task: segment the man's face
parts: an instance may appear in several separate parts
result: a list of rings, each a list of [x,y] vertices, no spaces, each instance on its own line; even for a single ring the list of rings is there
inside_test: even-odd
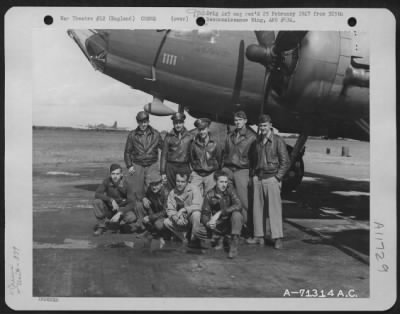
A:
[[[241,129],[246,125],[247,121],[247,119],[244,119],[240,117],[234,117],[234,123],[236,127],[236,129]]]
[[[269,131],[272,127],[272,123],[270,122],[264,122],[259,124],[259,129],[262,135],[267,135]]]
[[[174,128],[176,132],[181,132],[183,130],[184,126],[184,122],[182,121],[174,121],[173,124]]]
[[[186,175],[182,176],[178,174],[176,176],[176,189],[181,192],[182,191],[185,189],[188,183],[188,176]]]
[[[206,128],[202,129],[199,130],[199,135],[202,140],[206,139],[208,135],[209,130],[207,126]]]
[[[158,193],[161,189],[162,185],[162,181],[161,181],[157,183],[151,183],[150,186],[152,192],[154,193]]]
[[[121,179],[122,175],[122,170],[120,169],[114,169],[116,170],[112,171],[110,175],[113,182],[116,183]]]
[[[225,176],[220,176],[217,180],[216,185],[218,190],[222,191],[223,192],[227,189],[228,183],[228,178]]]
[[[141,131],[145,131],[148,128],[149,124],[149,120],[145,119],[146,120],[142,120],[138,122],[139,128]]]

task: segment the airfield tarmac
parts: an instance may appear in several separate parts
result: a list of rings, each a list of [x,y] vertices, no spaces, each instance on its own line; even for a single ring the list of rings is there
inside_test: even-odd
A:
[[[230,260],[225,252],[215,250],[182,252],[178,243],[168,241],[163,250],[150,250],[141,239],[132,234],[126,235],[109,232],[100,237],[92,237],[94,221],[91,204],[96,187],[107,174],[109,163],[118,162],[123,165],[123,153],[127,133],[67,130],[33,130],[33,296],[80,297],[282,297],[287,289],[292,292],[300,289],[334,291],[336,297],[339,290],[360,297],[369,297],[369,143],[353,141],[333,140],[308,140],[304,157],[306,173],[302,183],[297,190],[283,197],[284,232],[285,237],[283,250],[276,250],[269,246],[261,247],[241,244],[238,258]],[[341,146],[349,146],[351,157],[340,157]],[[326,155],[327,146],[331,149],[330,155]],[[287,143],[294,143],[294,139],[287,139]],[[292,298],[300,295],[293,293]]]

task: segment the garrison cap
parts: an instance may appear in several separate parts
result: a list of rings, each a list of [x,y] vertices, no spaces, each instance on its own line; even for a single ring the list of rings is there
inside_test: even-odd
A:
[[[162,181],[162,179],[161,175],[157,172],[153,173],[151,173],[148,179],[149,184],[153,184],[158,183]]]
[[[149,114],[145,111],[141,111],[137,113],[136,118],[137,121],[149,120]]]
[[[118,164],[114,163],[112,165],[111,163],[110,169],[110,173],[114,171],[114,170],[121,169],[123,168]]]
[[[201,119],[197,119],[194,123],[195,127],[199,129],[203,129],[209,127],[211,123],[211,120],[207,118],[199,118]]]
[[[235,113],[234,116],[234,117],[238,117],[243,119],[247,119],[247,116],[245,112],[243,111],[239,111]]]
[[[177,112],[175,113],[171,116],[171,119],[174,121],[183,121],[187,118],[186,117],[184,113]]]
[[[268,122],[272,122],[272,120],[270,116],[266,114],[262,114],[259,118],[258,122],[259,124],[262,123]]]

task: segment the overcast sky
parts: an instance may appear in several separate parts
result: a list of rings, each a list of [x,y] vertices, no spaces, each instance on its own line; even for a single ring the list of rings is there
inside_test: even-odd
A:
[[[33,125],[60,126],[84,126],[103,123],[107,125],[111,125],[118,120],[118,126],[131,128],[136,127],[135,117],[137,112],[143,109],[144,105],[152,100],[152,96],[134,89],[99,72],[95,71],[79,48],[64,30],[50,30],[40,29],[33,32]],[[151,116],[150,123],[161,130],[172,128],[170,117],[159,117]],[[188,128],[192,128],[194,119],[189,117],[186,121]],[[177,104],[169,103],[172,107],[177,108]]]

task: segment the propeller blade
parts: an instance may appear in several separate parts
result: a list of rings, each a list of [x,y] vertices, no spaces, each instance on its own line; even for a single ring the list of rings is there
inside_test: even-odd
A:
[[[277,36],[275,43],[274,50],[278,54],[288,50],[291,50],[297,47],[298,45],[306,35],[307,31],[280,31]]]
[[[255,61],[263,64],[266,68],[264,79],[263,90],[263,94],[262,101],[260,105],[260,115],[264,114],[264,106],[270,92],[271,88],[271,79],[272,69],[268,65],[268,59],[270,49],[273,47],[275,40],[275,33],[272,31],[254,31],[257,38],[259,45],[252,45],[247,48],[246,54],[251,61]]]
[[[266,69],[263,87],[263,97],[260,109],[260,114],[264,114],[264,107],[272,88],[272,81],[274,76],[278,70],[279,66],[279,56],[284,52],[296,48],[305,36],[308,31],[280,31],[276,37],[274,31],[254,31],[260,47],[256,45],[250,45],[246,51],[246,55],[250,61],[258,62],[265,65]]]
[[[263,96],[261,105],[260,110],[260,114],[261,116],[264,112],[264,106],[270,92],[271,88],[271,71],[266,70],[263,87]]]
[[[255,34],[260,45],[264,47],[270,47],[274,44],[275,40],[275,33],[272,31],[255,31]]]

